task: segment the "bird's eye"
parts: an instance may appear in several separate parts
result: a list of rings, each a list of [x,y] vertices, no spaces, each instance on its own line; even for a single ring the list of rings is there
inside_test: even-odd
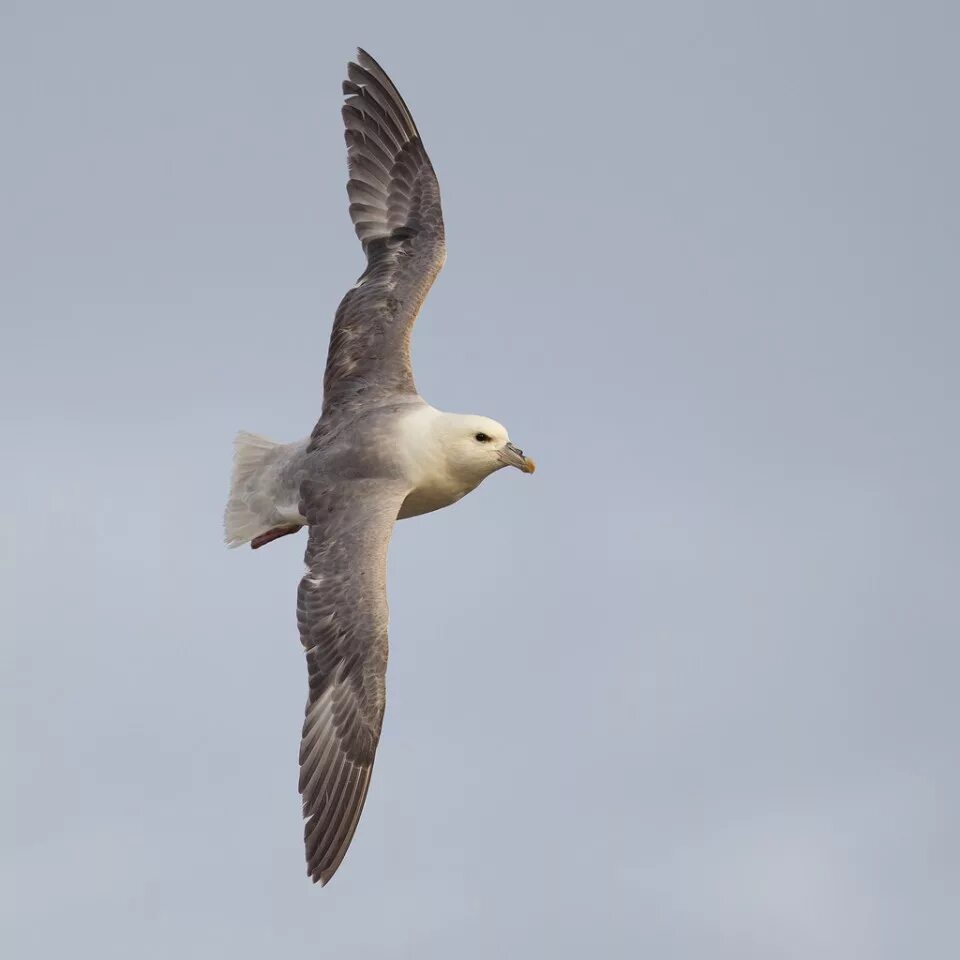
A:
[[[480,432],[475,435],[475,438],[477,441],[482,443],[490,441],[491,438],[486,434],[482,432]]]

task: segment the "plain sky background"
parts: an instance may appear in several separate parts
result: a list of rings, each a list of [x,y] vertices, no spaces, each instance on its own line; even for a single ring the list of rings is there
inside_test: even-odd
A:
[[[958,327],[959,16],[955,3],[482,3],[11,2],[0,1],[0,355],[4,786],[4,955],[25,958],[583,958],[953,958],[959,954],[960,834]],[[494,415],[539,463],[535,478],[502,472],[454,508],[398,526],[390,555],[391,650],[386,721],[366,812],[340,873],[323,891],[304,877],[296,759],[307,680],[294,615],[305,537],[231,554],[220,543],[233,433],[243,427],[288,440],[307,434],[320,410],[322,369],[333,310],[363,264],[347,215],[339,85],[357,43],[381,59],[411,106],[443,186],[450,258],[418,324],[413,349],[420,392],[443,409]]]

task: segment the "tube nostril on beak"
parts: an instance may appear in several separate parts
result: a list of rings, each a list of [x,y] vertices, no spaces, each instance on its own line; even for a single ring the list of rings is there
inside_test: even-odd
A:
[[[507,442],[498,455],[501,462],[506,465],[513,466],[526,473],[533,473],[533,461],[526,457],[521,449],[512,443]]]

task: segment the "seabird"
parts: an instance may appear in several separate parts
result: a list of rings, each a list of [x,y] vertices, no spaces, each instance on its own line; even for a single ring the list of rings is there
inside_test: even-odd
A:
[[[308,667],[309,687],[299,758],[307,868],[313,882],[327,883],[339,867],[354,834],[365,801],[384,714],[388,611],[385,584],[386,556],[394,522],[452,505],[505,465],[533,474],[534,465],[497,421],[484,417],[441,412],[418,396],[409,353],[412,328],[424,300],[446,258],[439,184],[412,117],[394,84],[371,55],[359,49],[356,61],[348,64],[342,111],[348,155],[350,215],[368,261],[364,272],[340,302],[332,328],[325,371],[322,414],[308,439],[283,445],[243,431],[236,438],[231,490],[225,513],[225,539],[230,547],[248,543],[255,549],[307,526],[306,570],[298,590],[297,619]]]

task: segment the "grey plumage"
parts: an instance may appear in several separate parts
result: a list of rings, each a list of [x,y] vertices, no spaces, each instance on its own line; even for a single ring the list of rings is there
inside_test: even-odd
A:
[[[387,454],[367,457],[359,468],[366,478],[349,477],[358,468],[352,448],[339,457],[337,439],[345,433],[375,436],[377,420],[390,419],[389,403],[419,403],[408,353],[411,331],[419,309],[445,258],[444,233],[438,183],[410,113],[395,87],[374,59],[360,49],[343,86],[346,101],[342,109],[348,153],[350,215],[367,256],[367,270],[340,303],[332,330],[325,373],[323,413],[311,437],[308,454],[324,453],[315,473],[325,479],[300,484],[300,511],[310,528],[305,573],[298,593],[298,621],[311,681],[300,754],[308,874],[324,884],[339,866],[353,835],[365,800],[384,711],[387,650],[386,552],[395,519],[409,488]]]
[[[370,479],[329,486],[304,481],[302,495],[310,531],[305,559],[308,569],[299,586],[297,616],[308,667],[309,690],[300,751],[300,788],[304,808],[306,857],[311,878],[325,884],[338,867],[351,840],[366,797],[384,712],[388,614],[385,585],[386,551],[397,513],[408,488],[400,481]]]
[[[446,256],[439,186],[411,115],[390,79],[363,50],[348,68],[343,111],[349,166],[350,214],[367,258],[366,270],[338,307],[330,340],[325,376],[322,414],[309,438],[284,445],[247,432],[237,435],[231,491],[225,514],[225,538],[231,547],[248,542],[255,548],[309,526],[306,571],[299,585],[297,619],[310,677],[300,753],[300,781],[308,873],[315,882],[326,883],[338,868],[353,837],[367,794],[384,713],[387,654],[386,552],[395,520],[442,508],[459,500],[495,471],[509,464],[531,473],[534,465],[509,439],[504,427],[486,417],[445,413],[425,403],[416,391],[409,354],[411,331],[420,308]]]
[[[446,257],[439,184],[412,118],[398,91],[374,59],[359,49],[357,63],[350,63],[343,88],[346,99],[342,110],[348,154],[350,214],[367,257],[367,267],[355,287],[348,291],[338,308],[330,340],[324,384],[323,415],[314,436],[328,429],[327,417],[341,414],[354,405],[379,401],[391,395],[417,396],[409,352],[411,331],[418,312]]]

